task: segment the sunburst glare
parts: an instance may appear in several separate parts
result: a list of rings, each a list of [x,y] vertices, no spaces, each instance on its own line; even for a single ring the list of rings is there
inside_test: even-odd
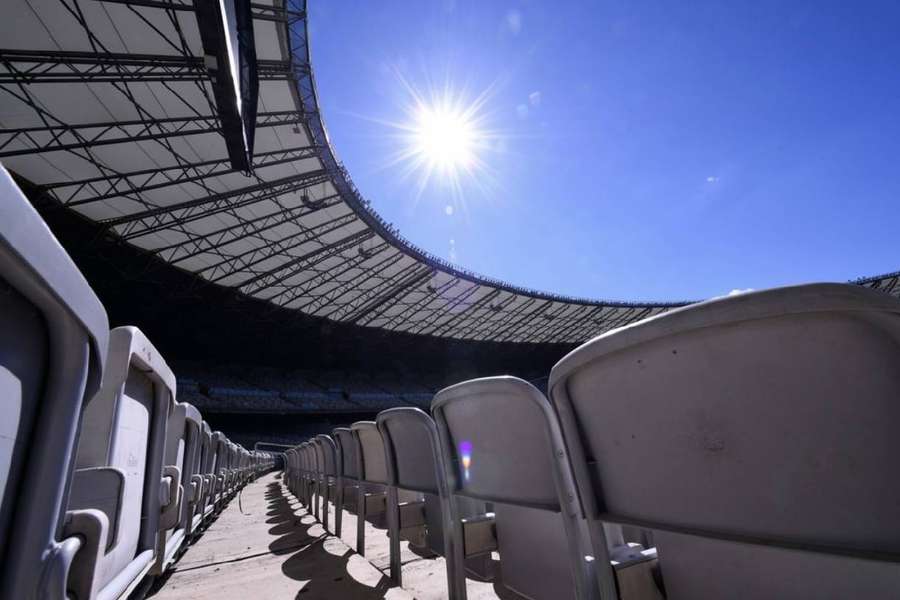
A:
[[[488,127],[488,113],[484,108],[493,93],[493,86],[476,95],[469,95],[465,87],[457,87],[448,82],[443,87],[431,87],[424,92],[416,88],[401,75],[396,74],[405,95],[401,107],[405,117],[400,121],[379,121],[395,130],[391,137],[395,140],[397,149],[387,157],[385,167],[400,166],[402,178],[415,179],[418,199],[431,184],[443,191],[450,191],[454,204],[464,209],[468,190],[474,190],[487,197],[498,184],[489,160],[490,155],[505,147],[501,133]],[[453,207],[448,205],[446,215],[453,215]]]
[[[475,150],[477,132],[464,114],[447,105],[420,106],[415,117],[414,132],[414,148],[428,164],[428,168],[446,173],[459,168],[465,169],[471,166]]]

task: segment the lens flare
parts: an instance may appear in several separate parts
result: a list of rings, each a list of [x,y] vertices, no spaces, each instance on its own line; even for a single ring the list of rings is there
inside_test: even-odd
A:
[[[463,475],[465,480],[468,481],[470,477],[470,469],[472,462],[472,444],[468,441],[462,441],[459,446],[459,450],[461,461],[463,468]]]

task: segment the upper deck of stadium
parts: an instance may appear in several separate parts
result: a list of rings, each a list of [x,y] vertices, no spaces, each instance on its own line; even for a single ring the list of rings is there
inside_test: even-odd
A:
[[[286,308],[335,321],[402,332],[469,340],[573,344],[619,326],[657,314],[686,302],[628,302],[573,298],[523,288],[466,271],[411,244],[371,209],[332,149],[318,104],[310,52],[305,0],[261,1],[252,4],[260,90],[252,175],[234,171],[228,161],[193,5],[189,0],[10,0],[0,27],[3,48],[0,61],[0,161],[62,205],[103,226],[109,234],[204,280]],[[898,294],[897,273],[862,281]]]

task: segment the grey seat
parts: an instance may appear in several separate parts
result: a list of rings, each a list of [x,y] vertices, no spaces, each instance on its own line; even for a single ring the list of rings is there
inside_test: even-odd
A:
[[[197,530],[202,523],[212,514],[216,480],[215,475],[216,446],[213,442],[213,433],[208,422],[203,420],[201,438],[202,442],[201,451],[201,461],[203,477],[203,490],[202,495],[195,518],[194,530]]]
[[[99,388],[107,353],[108,324],[104,308],[69,257],[7,173],[0,166],[0,415],[0,598],[6,599],[65,597],[65,584],[70,565],[81,544],[80,538],[61,535],[79,421],[84,405]]]
[[[335,428],[332,432],[332,437],[335,441],[338,459],[339,471],[337,486],[336,501],[337,510],[341,512],[348,506],[356,507],[356,491],[358,487],[356,443],[350,428]],[[351,492],[348,499],[347,491]]]
[[[201,413],[191,404],[183,403],[185,407],[185,433],[187,442],[185,456],[186,470],[182,477],[185,493],[184,501],[182,505],[181,526],[184,530],[185,541],[189,540],[197,524],[199,506],[203,500],[204,484],[203,461],[203,451],[206,435]]]
[[[302,443],[301,448],[303,460],[303,492],[306,499],[306,510],[318,520],[318,486],[316,474],[317,470],[316,461],[312,444],[310,441]]]
[[[329,504],[335,501],[338,473],[336,445],[332,437],[321,433],[314,438],[317,455],[317,463],[319,467],[319,479],[323,492],[322,502],[323,518],[322,522],[326,531],[329,531]],[[342,520],[341,511],[336,508],[334,533],[339,537]]]
[[[167,506],[160,516],[157,538],[155,563],[151,573],[160,575],[173,559],[183,539],[183,531],[180,527],[180,519],[184,498],[185,484],[183,477],[186,471],[185,464],[187,447],[186,430],[186,407],[182,404],[176,403],[174,409],[170,411],[166,426],[163,466],[164,472],[170,475],[175,483],[174,501]]]
[[[360,421],[352,424],[351,429],[356,445],[357,470],[359,485],[357,496],[357,553],[365,557],[365,523],[368,518],[373,518],[385,512],[387,471],[383,440],[375,422],[371,421]]]
[[[111,331],[107,367],[100,389],[86,406],[76,458],[76,466],[69,499],[70,516],[65,530],[86,540],[72,565],[68,585],[78,598],[117,598],[129,594],[152,567],[161,520],[177,509],[180,474],[164,466],[166,423],[175,406],[175,377],[160,354],[136,327],[119,327]]]
[[[308,443],[304,442],[296,447],[297,482],[296,480],[297,494],[302,504],[311,514],[312,510],[310,499],[311,490],[307,449]]]
[[[202,418],[198,410],[190,404],[176,402],[175,409],[171,412],[166,429],[166,445],[164,465],[164,472],[169,472],[178,479],[178,489],[176,501],[167,506],[161,513],[156,552],[156,562],[151,573],[160,575],[175,559],[177,554],[186,540],[192,524],[193,505],[199,497],[199,477],[200,434]]]
[[[585,559],[587,544],[579,528],[580,519],[571,472],[555,417],[547,399],[531,384],[513,377],[492,377],[467,381],[444,389],[436,394],[431,407],[439,435],[445,466],[453,540],[463,540],[453,548],[455,565],[460,565],[469,543],[457,499],[467,497],[494,503],[496,535],[503,585],[519,595],[536,600],[595,597],[591,563]],[[450,587],[463,597],[465,590],[464,580]],[[454,576],[460,580],[464,575],[456,568]]]
[[[401,407],[382,411],[377,415],[376,422],[384,443],[388,478],[387,510],[390,541],[390,574],[395,583],[402,586],[402,571],[400,551],[401,532],[424,527],[428,547],[437,554],[447,557],[447,568],[449,597],[454,600],[461,597],[453,585],[465,580],[456,578],[456,571],[465,567],[457,562],[453,549],[455,540],[444,533],[452,530],[448,495],[442,455],[436,427],[430,416],[419,408]],[[400,502],[401,490],[421,493],[424,497],[423,502]]]
[[[213,476],[213,492],[211,500],[214,512],[221,510],[228,492],[227,488],[228,482],[227,472],[228,456],[228,441],[226,436],[220,431],[216,431],[212,433],[212,443],[215,450],[212,470]]]
[[[301,446],[298,446],[293,449],[292,456],[292,460],[294,472],[293,480],[294,492],[295,495],[305,507],[306,501],[302,491],[304,473],[303,472],[303,454]]]
[[[297,483],[296,483],[298,475],[298,467],[295,461],[297,450],[296,448],[289,448],[284,454],[284,482],[289,491],[299,499],[299,495]]]
[[[589,521],[627,523],[653,530],[668,599],[701,598],[896,598],[900,587],[900,483],[891,468],[900,452],[900,302],[882,293],[852,285],[816,284],[763,291],[701,303],[604,334],[573,351],[552,368],[550,390],[574,464],[579,493]]]
[[[313,512],[315,518],[321,521],[323,510],[327,508],[324,504],[322,500],[326,492],[323,485],[323,457],[319,447],[320,443],[318,439],[313,438],[309,440],[308,448],[311,464],[311,475],[315,492]]]

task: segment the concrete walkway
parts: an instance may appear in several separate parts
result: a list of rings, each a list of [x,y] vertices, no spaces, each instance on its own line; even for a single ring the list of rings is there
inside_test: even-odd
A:
[[[391,585],[388,578],[339,539],[327,535],[321,525],[306,513],[281,484],[281,473],[270,473],[244,488],[239,502],[236,497],[195,544],[191,546],[162,583],[158,591],[147,596],[159,600],[301,600],[375,599],[410,600],[415,596]]]
[[[351,512],[344,511],[341,539],[330,535],[307,513],[282,484],[280,472],[266,475],[245,487],[239,501],[236,497],[182,557],[168,574],[147,597],[156,600],[367,600],[371,599],[406,600],[437,600],[446,597],[446,574],[443,559],[413,552],[406,542],[402,542],[404,589],[393,586],[387,576],[389,560],[387,532],[366,523],[366,559],[355,553],[356,518]],[[486,600],[498,598],[493,584],[468,580],[469,600]],[[330,525],[333,529],[334,507],[330,505]]]

